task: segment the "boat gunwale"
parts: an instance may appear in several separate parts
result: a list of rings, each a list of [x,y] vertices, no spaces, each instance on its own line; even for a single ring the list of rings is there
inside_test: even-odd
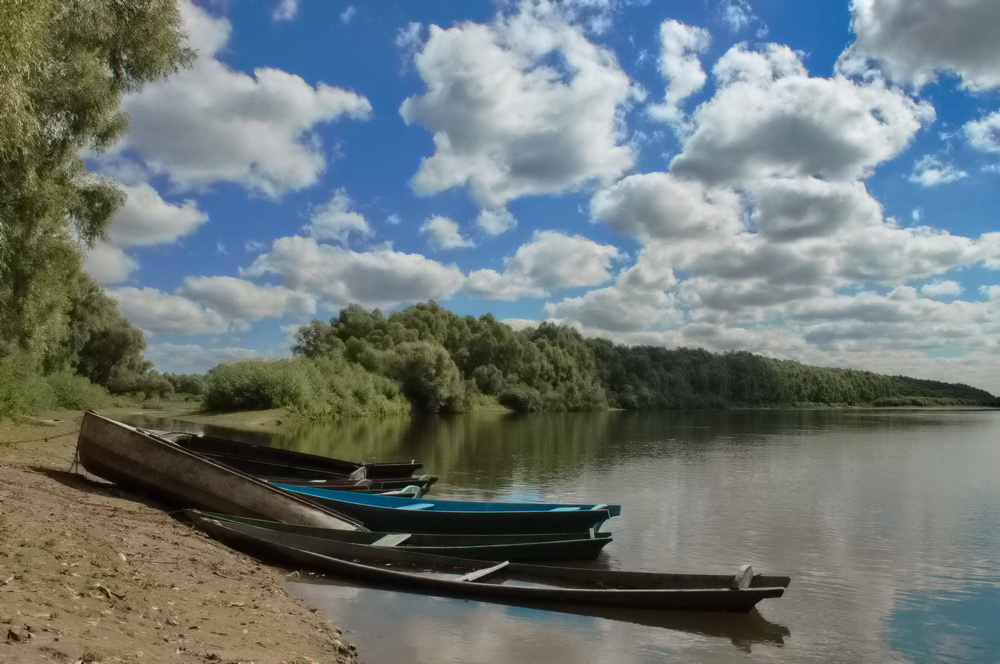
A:
[[[539,539],[526,535],[404,533],[333,531],[327,529],[270,522],[264,520],[233,516],[197,510],[184,510],[188,517],[195,523],[200,518],[220,522],[229,529],[253,538],[282,540],[286,534],[290,539],[303,540],[303,546],[292,547],[316,552],[319,546],[325,545],[349,549],[358,547],[355,556],[366,552],[377,557],[381,551],[391,549],[426,555],[447,556],[452,559],[502,560],[506,557],[521,555],[517,560],[595,560],[603,547],[613,541],[612,533],[564,533],[538,534]],[[379,545],[376,541],[386,536],[401,535],[407,539],[403,543],[390,546]],[[348,541],[355,537],[372,541]],[[423,543],[412,543],[424,538],[430,540]],[[313,541],[317,547],[304,546]],[[559,553],[545,553],[546,548]],[[440,542],[433,542],[434,538],[442,538]],[[449,538],[458,542],[449,543]]]
[[[428,510],[440,513],[469,513],[482,514],[491,513],[516,514],[542,512],[559,512],[563,514],[595,512],[606,511],[610,517],[620,516],[621,505],[589,504],[510,502],[482,502],[419,498],[420,503],[430,503],[435,507]],[[392,496],[361,494],[354,494],[333,489],[276,483],[279,487],[295,492],[335,501],[349,502],[365,506],[395,509],[404,509],[414,504],[415,499]],[[516,506],[523,509],[503,509],[509,506]],[[451,507],[466,507],[466,509],[447,509]],[[440,506],[444,509],[433,509]]]
[[[327,519],[342,523],[348,530],[367,530],[359,520],[308,500],[256,477],[225,465],[179,446],[155,433],[98,414],[92,411],[86,411],[81,425],[77,446],[77,455],[84,468],[95,475],[137,491],[155,495],[169,502],[181,502],[186,499],[176,487],[185,487],[227,503],[240,505],[232,497],[202,483],[174,478],[172,487],[167,485],[166,478],[156,481],[155,460],[125,454],[115,448],[122,446],[98,440],[98,432],[91,431],[96,427],[113,427],[110,431],[116,430],[139,436],[153,446],[149,448],[161,457],[178,459],[195,469],[207,469],[223,478],[230,477],[264,491],[261,496],[279,496],[284,501],[292,503],[304,513],[317,512]],[[250,507],[243,506],[244,511],[261,516],[268,516]],[[131,475],[126,468],[133,469]]]
[[[690,587],[563,588],[497,584],[497,577],[490,576],[491,581],[461,581],[429,577],[416,573],[375,566],[357,560],[320,554],[248,536],[210,519],[194,521],[202,529],[230,545],[235,541],[237,548],[255,548],[253,555],[261,556],[260,548],[265,549],[265,557],[280,559],[283,565],[294,563],[311,570],[353,580],[362,579],[394,586],[412,587],[437,595],[465,597],[479,600],[533,605],[547,604],[591,605],[645,609],[747,612],[763,599],[782,596],[788,583],[787,577],[755,575],[749,588],[731,588],[732,575],[669,574],[650,572],[604,571],[510,562],[498,576],[517,574],[530,577],[532,570],[545,579],[575,580],[583,574],[599,579],[616,577],[623,581],[638,583],[644,580],[712,582],[712,586]],[[432,565],[436,562],[455,568],[482,569],[486,561],[423,554],[387,549],[387,553],[403,554],[401,558]],[[764,581],[785,580],[777,585],[764,585]]]

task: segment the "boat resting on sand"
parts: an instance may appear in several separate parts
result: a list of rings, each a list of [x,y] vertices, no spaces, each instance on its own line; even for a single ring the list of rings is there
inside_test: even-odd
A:
[[[84,415],[79,435],[77,450],[79,461],[87,471],[121,486],[153,495],[180,507],[193,507],[243,516],[344,530],[366,530],[357,521],[252,476],[191,452],[153,434],[87,411]]]
[[[189,510],[184,511],[194,522],[199,518],[208,518],[223,523],[234,532],[242,533],[248,540],[267,539],[292,547],[330,556],[349,556],[364,555],[364,548],[394,547],[411,552],[493,561],[595,560],[602,548],[612,541],[611,533],[593,532],[545,534],[494,535],[395,533],[347,531],[303,526]]]
[[[290,490],[310,500],[363,522],[369,530],[404,532],[439,533],[449,532],[468,533],[563,533],[596,530],[608,519],[621,513],[620,505],[596,505],[458,501],[418,499],[379,495],[361,494],[279,483],[275,485]]]
[[[671,574],[644,572],[611,571],[505,562],[490,565],[483,561],[411,552],[402,547],[359,547],[355,555],[328,556],[285,545],[276,538],[249,535],[220,520],[197,514],[191,514],[197,526],[219,540],[261,558],[288,566],[336,576],[352,582],[364,581],[422,593],[571,611],[574,605],[665,610],[747,612],[764,598],[780,597],[791,579],[787,577],[755,575],[746,565],[735,575]]]
[[[214,458],[245,472],[256,475],[302,478],[307,479],[389,479],[408,478],[423,465],[417,462],[355,462],[278,448],[186,432],[161,432],[162,436],[191,451]]]

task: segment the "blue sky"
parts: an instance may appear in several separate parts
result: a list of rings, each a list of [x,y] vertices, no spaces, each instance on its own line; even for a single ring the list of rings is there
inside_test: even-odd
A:
[[[867,0],[797,4],[776,0],[584,0],[385,2],[181,0],[189,44],[200,53],[195,66],[124,100],[133,129],[115,151],[89,159],[90,168],[119,181],[130,198],[112,225],[108,242],[90,251],[86,265],[147,337],[149,357],[161,371],[202,372],[222,361],[286,355],[296,327],[355,302],[387,312],[430,299],[461,315],[491,313],[517,327],[549,320],[624,343],[740,350],[816,364],[963,382],[1000,394],[1000,237],[997,220],[1000,173],[1000,5],[993,0]]]

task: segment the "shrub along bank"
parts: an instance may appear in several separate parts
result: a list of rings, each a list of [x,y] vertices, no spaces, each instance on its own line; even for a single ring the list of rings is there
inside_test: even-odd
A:
[[[205,406],[211,410],[262,409],[284,407],[306,417],[398,414],[408,412],[465,412],[486,403],[521,411],[577,411],[609,408],[640,409],[819,406],[999,406],[1000,399],[975,387],[853,370],[816,367],[739,352],[719,354],[700,349],[626,346],[603,339],[586,339],[574,329],[545,323],[519,332],[488,315],[461,317],[429,301],[387,316],[352,304],[327,323],[316,320],[298,330],[293,359],[249,361],[215,367],[207,376]]]

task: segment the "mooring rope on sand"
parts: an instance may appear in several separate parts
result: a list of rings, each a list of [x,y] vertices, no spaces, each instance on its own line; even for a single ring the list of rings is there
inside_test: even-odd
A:
[[[79,433],[80,428],[75,429],[75,430],[59,434],[51,435],[43,437],[23,440],[9,441],[0,440],[0,445],[6,445],[21,444],[25,443],[47,441],[67,436],[70,436]]]

